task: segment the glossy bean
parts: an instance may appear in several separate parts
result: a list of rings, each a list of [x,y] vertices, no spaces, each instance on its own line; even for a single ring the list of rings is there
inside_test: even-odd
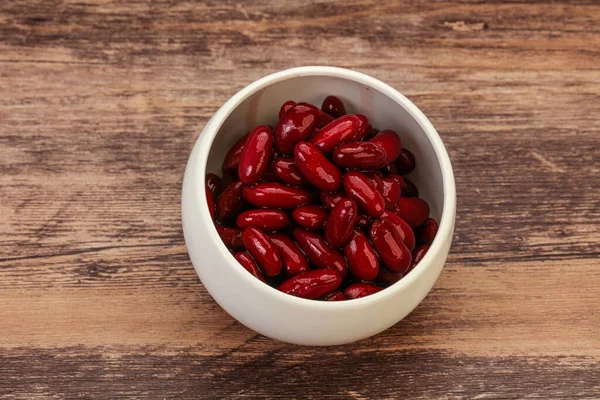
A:
[[[282,157],[275,160],[273,164],[274,171],[277,176],[281,181],[294,186],[301,186],[306,184],[307,182],[303,175],[301,173],[293,158],[291,157]]]
[[[294,160],[301,173],[306,179],[309,182],[321,190],[329,192],[338,190],[341,183],[341,173],[337,166],[330,162],[313,144],[306,142],[299,142],[294,149]]]
[[[430,209],[428,203],[422,199],[410,197],[401,197],[395,212],[406,221],[414,228],[421,226],[426,220],[428,218]]]
[[[361,114],[355,114],[359,121],[359,124],[357,130],[353,139],[355,141],[359,141],[361,140],[370,134],[372,130],[372,128],[367,117]]]
[[[381,145],[386,153],[386,160],[385,165],[389,164],[393,162],[397,159],[400,154],[402,148],[400,139],[396,132],[389,130],[385,130],[378,133],[375,137],[369,141]]]
[[[226,246],[230,249],[238,251],[243,250],[244,246],[242,240],[242,232],[241,230],[221,225],[216,225],[216,229],[221,239]]]
[[[331,115],[335,118],[338,118],[346,114],[346,110],[344,104],[341,99],[336,96],[331,95],[326,97],[323,101],[321,106],[321,110]]]
[[[402,175],[410,173],[414,170],[416,166],[416,162],[413,153],[403,147],[396,162],[396,166],[399,174],[403,174]]]
[[[359,119],[354,115],[346,115],[331,122],[315,133],[309,141],[320,151],[324,153],[330,153],[339,145],[353,139],[360,123]]]
[[[216,175],[212,173],[208,173],[205,177],[205,184],[207,188],[211,191],[213,198],[213,199],[217,199],[221,192],[222,186],[222,182],[221,178]]]
[[[274,244],[282,258],[284,270],[287,276],[293,276],[306,271],[310,269],[308,262],[305,256],[294,242],[288,236],[281,234],[272,234],[270,237],[272,243]]]
[[[283,103],[283,104],[280,109],[278,115],[280,119],[293,107],[296,105],[296,102],[290,100]]]
[[[262,281],[265,282],[264,276],[258,267],[255,262],[249,254],[245,252],[241,252],[235,253],[233,255],[240,265],[257,278]]]
[[[375,281],[379,287],[388,287],[394,284],[398,281],[403,278],[405,274],[401,273],[393,272],[389,271],[387,268],[381,267]]]
[[[306,255],[310,262],[321,268],[329,268],[338,271],[343,278],[347,272],[347,266],[346,261],[340,252],[335,248],[330,246],[321,235],[302,228],[296,228],[293,232],[294,239]]]
[[[265,275],[268,276],[274,276],[280,274],[282,267],[282,260],[280,254],[267,235],[266,235],[259,229],[252,227],[248,227],[242,231],[242,240],[246,249],[256,261]]]
[[[391,163],[386,165],[382,168],[379,170],[385,175],[396,175],[398,174],[397,170],[396,165],[395,163]]]
[[[260,125],[251,132],[246,141],[243,149],[238,168],[238,175],[240,180],[245,184],[252,184],[259,181],[269,165],[269,162],[272,155],[273,147],[273,137],[270,128],[264,125]]]
[[[403,219],[399,216],[390,210],[386,210],[380,217],[380,218],[389,220],[396,228],[402,240],[409,250],[414,249],[416,240],[414,232],[410,225]]]
[[[332,116],[325,112],[321,112],[321,114],[318,121],[316,125],[316,129],[320,129],[322,128],[333,121],[334,121],[334,118]]]
[[[362,214],[358,216],[356,223],[356,228],[359,229],[363,230],[367,228],[370,224],[372,221],[372,217],[368,215],[364,214]]]
[[[256,207],[276,208],[291,209],[310,203],[312,197],[310,191],[300,188],[288,186],[277,182],[260,183],[244,188],[242,192],[243,198]]]
[[[386,153],[380,145],[376,143],[366,142],[349,142],[341,145],[334,150],[332,156],[332,160],[336,165],[347,168],[353,168],[365,170],[375,170],[383,167],[387,157]]]
[[[349,241],[345,245],[343,249],[344,254],[347,260],[350,271],[355,278],[362,280],[371,281],[377,277],[379,269],[379,259],[377,254],[369,242],[366,236],[361,231],[355,230],[351,234]]]
[[[317,299],[334,291],[341,285],[342,278],[337,271],[329,269],[318,269],[301,273],[289,279],[280,285],[279,290],[285,293],[298,297],[309,299]]]
[[[264,231],[272,231],[281,230],[290,224],[290,218],[286,212],[276,209],[252,209],[243,212],[238,215],[236,219],[236,224],[240,229],[244,229],[248,227],[254,227]]]
[[[340,247],[347,243],[353,232],[358,215],[358,208],[355,202],[350,199],[344,199],[338,202],[330,214],[325,225],[325,239],[331,246]]]
[[[383,189],[382,194],[385,200],[387,209],[393,210],[396,208],[401,196],[401,185],[399,180],[391,176],[382,178]],[[395,177],[402,178],[397,175],[396,174]]]
[[[324,227],[328,217],[328,213],[324,207],[313,205],[306,205],[297,208],[292,212],[292,216],[293,220],[301,226],[305,228],[312,229],[321,229]]]
[[[356,299],[368,296],[381,291],[381,288],[378,287],[371,284],[365,283],[357,283],[349,286],[344,290],[344,295],[349,299]]]
[[[373,222],[369,231],[369,237],[373,246],[383,262],[391,271],[405,273],[410,267],[412,258],[410,250],[403,242],[401,237],[395,226],[388,219],[379,219]]]
[[[346,296],[344,295],[342,291],[338,290],[335,291],[327,295],[323,298],[323,300],[328,301],[341,301],[346,300]]]
[[[287,155],[293,152],[296,143],[307,140],[313,132],[322,112],[317,108],[311,105],[304,103],[299,103],[289,109],[279,121],[275,129],[274,137],[275,147],[279,154]]]
[[[239,164],[244,147],[246,141],[249,135],[249,133],[240,138],[230,149],[226,155],[222,167],[222,173],[230,173],[237,177],[237,173]]]
[[[385,209],[385,201],[382,195],[377,190],[375,186],[365,174],[355,171],[350,171],[343,177],[344,188],[349,197],[356,201],[358,205],[370,215],[376,217],[382,214]]]
[[[323,205],[329,209],[332,210],[338,202],[342,199],[347,197],[344,193],[340,192],[321,192],[320,195],[320,199]]]
[[[245,207],[245,202],[242,196],[244,185],[241,181],[235,181],[225,188],[217,200],[216,205],[216,216],[218,221],[227,221],[232,219]]]
[[[208,186],[205,187],[205,191],[207,202],[207,203],[211,217],[211,220],[215,221],[215,204],[212,192],[211,191]]]

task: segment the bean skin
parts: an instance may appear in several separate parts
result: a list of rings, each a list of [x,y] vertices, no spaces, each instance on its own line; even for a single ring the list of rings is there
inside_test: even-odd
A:
[[[258,229],[253,227],[248,227],[242,231],[242,240],[246,249],[259,265],[266,276],[276,276],[281,272],[282,266],[282,260],[280,255],[276,248],[271,241],[268,236]]]
[[[398,272],[405,273],[410,268],[412,257],[410,250],[406,247],[394,225],[389,221],[385,219],[379,219],[373,222],[369,231],[369,237],[373,246],[387,268],[394,272]]]
[[[207,188],[211,191],[213,198],[214,199],[218,198],[221,192],[222,186],[222,182],[221,178],[216,175],[212,173],[208,173],[205,177],[205,184]]]
[[[307,182],[303,175],[301,173],[293,158],[291,157],[282,157],[275,160],[273,164],[274,172],[281,181],[293,186],[304,186]]]
[[[240,180],[247,185],[252,184],[260,180],[261,176],[265,173],[269,164],[273,149],[273,137],[269,127],[263,125],[257,127],[251,132],[246,141],[241,155],[238,167],[238,175]]]
[[[351,285],[345,289],[344,294],[348,299],[355,299],[365,297],[381,291],[381,288],[378,287],[371,284],[365,283],[357,283]]]
[[[270,236],[272,242],[278,250],[283,260],[283,267],[286,275],[290,277],[309,270],[309,265],[306,258],[295,243],[288,236],[281,234],[274,234]]]
[[[346,110],[344,104],[341,99],[336,96],[331,95],[326,97],[323,101],[321,108],[323,112],[327,113],[335,118],[338,118],[346,114]]]
[[[409,180],[405,178],[404,180],[404,184],[402,188],[402,196],[407,197],[417,197],[419,196],[419,192],[417,187]]]
[[[355,202],[350,199],[344,199],[338,202],[330,214],[325,225],[325,240],[332,246],[337,247],[341,247],[349,240],[354,228],[358,215],[358,208]]]
[[[296,228],[293,232],[294,239],[306,255],[310,262],[321,268],[329,268],[338,271],[343,278],[346,275],[348,267],[346,261],[340,252],[335,248],[330,246],[321,235],[302,228]]]
[[[296,143],[307,140],[313,132],[322,112],[314,106],[304,103],[299,103],[289,109],[282,117],[279,121],[275,129],[274,137],[275,147],[279,154],[287,155],[293,152]]]
[[[398,231],[404,244],[412,251],[414,249],[416,240],[414,232],[410,225],[403,219],[399,216],[393,212],[389,210],[385,210],[383,214],[380,217],[380,218],[389,220],[396,228]]]
[[[326,192],[321,192],[320,195],[320,199],[323,205],[329,209],[333,209],[338,202],[342,199],[346,198],[346,194],[339,192],[334,192],[330,193]]]
[[[367,117],[361,114],[355,114],[359,121],[359,124],[355,135],[353,139],[355,141],[360,141],[367,136],[371,134],[372,128]]]
[[[413,259],[412,260],[410,269],[412,270],[422,259],[428,251],[430,247],[430,245],[422,245],[412,251],[412,255]]]
[[[205,192],[208,206],[211,217],[212,220],[215,221],[215,205],[212,192],[211,191],[207,185],[205,188]]]
[[[227,186],[220,195],[216,203],[216,216],[218,221],[227,221],[233,219],[245,206],[245,202],[242,196],[244,185],[241,181],[236,181]]]
[[[305,228],[312,229],[321,229],[324,227],[328,217],[328,214],[324,207],[313,205],[307,205],[296,208],[292,213],[292,217],[297,224]]]
[[[413,153],[403,147],[396,162],[396,166],[399,174],[404,175],[413,172],[416,166],[416,162]]]
[[[247,200],[252,205],[258,207],[292,209],[310,203],[312,196],[310,191],[301,188],[288,186],[277,182],[263,182],[244,188],[242,192],[243,198]]]
[[[275,231],[280,230],[286,227],[290,224],[290,218],[286,212],[276,209],[252,209],[242,212],[236,219],[236,224],[240,229],[244,229],[248,227],[254,227],[266,231]]]
[[[317,299],[334,291],[341,285],[342,278],[337,271],[329,269],[318,269],[301,273],[285,281],[279,288],[280,291],[298,297],[309,299]]]
[[[334,150],[332,156],[332,160],[337,165],[346,168],[354,168],[364,170],[375,170],[382,167],[386,160],[387,156],[383,148],[378,143],[364,142],[349,142],[341,145]]]
[[[406,197],[401,197],[398,203],[398,206],[394,212],[405,220],[414,228],[416,228],[424,224],[428,217],[430,211],[428,203],[420,198]]]
[[[328,301],[343,301],[347,299],[343,292],[339,290],[337,290],[327,295],[323,298],[323,300]]]
[[[350,270],[353,276],[361,280],[371,281],[377,277],[379,270],[379,259],[377,254],[369,242],[366,236],[360,231],[354,230],[351,235],[349,240],[343,249]]]
[[[433,241],[437,233],[438,229],[438,222],[431,218],[428,218],[425,222],[420,228],[420,243],[430,245]]]
[[[401,141],[398,135],[393,131],[389,130],[385,130],[378,133],[375,137],[370,140],[371,143],[376,143],[382,146],[386,154],[386,158],[385,165],[389,164],[393,162],[397,159],[400,154],[401,150]]]
[[[232,250],[239,251],[243,250],[244,246],[242,240],[242,232],[241,230],[221,225],[216,225],[216,229],[221,239],[226,246],[227,247]]]
[[[279,118],[281,119],[290,109],[296,105],[296,102],[289,100],[290,101],[286,101],[281,107],[279,113]]]
[[[344,176],[343,180],[344,188],[349,197],[358,202],[356,203],[370,215],[376,217],[382,214],[385,209],[385,201],[380,192],[378,192],[375,186],[365,174],[355,171],[350,171]]]
[[[330,153],[339,145],[353,139],[360,123],[359,119],[354,115],[346,115],[337,119],[336,119],[319,130],[313,135],[310,141],[318,150],[324,153]]]
[[[246,141],[249,135],[249,133],[240,138],[230,149],[226,155],[222,166],[222,170],[223,174],[230,173],[237,177],[237,173],[239,164],[244,147]]]
[[[294,160],[301,173],[311,184],[324,191],[330,192],[338,190],[341,184],[341,173],[337,166],[330,162],[313,144],[306,142],[299,142],[294,149]]]

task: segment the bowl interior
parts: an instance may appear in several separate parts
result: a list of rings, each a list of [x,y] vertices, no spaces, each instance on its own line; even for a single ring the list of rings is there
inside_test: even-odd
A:
[[[341,77],[312,75],[308,76],[296,76],[275,82],[256,91],[238,105],[225,120],[215,137],[210,150],[206,171],[221,175],[221,166],[226,153],[236,140],[260,124],[276,126],[278,119],[278,112],[281,105],[288,100],[309,102],[319,106],[327,95],[335,95],[341,98],[349,113],[360,113],[367,116],[372,126],[380,130],[389,129],[396,131],[402,139],[402,145],[415,155],[417,168],[407,177],[417,185],[421,197],[427,201],[431,208],[431,216],[439,222],[442,216],[444,192],[441,166],[431,141],[409,110],[387,95],[363,83]]]

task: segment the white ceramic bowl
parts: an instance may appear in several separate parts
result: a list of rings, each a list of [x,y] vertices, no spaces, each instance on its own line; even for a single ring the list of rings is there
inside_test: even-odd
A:
[[[423,299],[433,286],[443,267],[450,248],[454,226],[456,197],[452,167],[443,143],[431,123],[417,107],[395,89],[380,81],[367,75],[346,69],[314,66],[293,68],[264,77],[245,87],[228,100],[214,115],[205,126],[190,155],[184,176],[182,198],[182,216],[185,239],[192,263],[203,284],[218,304],[242,324],[266,336],[287,342],[306,345],[336,345],[351,342],[374,335],[395,324],[411,312]],[[219,238],[208,211],[204,187],[206,173],[213,172],[219,175],[223,158],[230,147],[237,139],[257,125],[264,124],[276,125],[279,107],[287,100],[305,101],[320,105],[323,99],[331,94],[341,97],[348,111],[365,114],[373,126],[380,129],[392,129],[399,133],[403,146],[411,150],[416,157],[417,167],[410,177],[417,185],[421,196],[430,203],[432,217],[440,221],[438,233],[429,251],[419,264],[402,280],[380,292],[364,298],[340,302],[328,302],[303,299],[284,294],[256,279],[240,266]]]

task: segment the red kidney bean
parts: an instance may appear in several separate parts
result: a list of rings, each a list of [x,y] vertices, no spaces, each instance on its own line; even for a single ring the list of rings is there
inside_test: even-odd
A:
[[[249,133],[240,138],[230,149],[226,155],[222,167],[222,173],[231,173],[237,176],[238,167],[244,147],[246,141],[249,135]]]
[[[371,284],[365,283],[357,283],[349,286],[345,289],[344,294],[348,299],[355,299],[365,297],[381,291],[381,288],[378,287]]]
[[[341,145],[334,150],[332,157],[333,162],[341,167],[350,168],[354,168],[366,170],[374,170],[383,167],[387,157],[385,152],[379,144],[368,142],[349,142]]]
[[[232,254],[234,257],[241,265],[243,267],[254,276],[260,280],[265,282],[264,276],[252,258],[248,253],[242,252]]]
[[[401,186],[398,179],[388,177],[382,178],[383,189],[382,194],[386,202],[386,208],[392,210],[396,208],[401,196]]]
[[[310,203],[312,197],[310,191],[301,188],[288,186],[277,182],[260,183],[244,188],[242,192],[243,198],[256,207],[277,208],[289,209],[298,207]]]
[[[405,220],[414,228],[421,226],[425,222],[429,215],[429,206],[426,201],[419,198],[405,197],[401,197],[398,203],[398,207],[394,212]]]
[[[328,301],[341,301],[346,300],[346,296],[344,295],[342,291],[338,290],[335,291],[327,295],[323,298],[323,300]]]
[[[218,198],[220,194],[222,186],[222,182],[221,178],[216,175],[212,173],[208,173],[205,177],[205,184],[212,194],[213,198],[214,199]]]
[[[354,115],[346,115],[337,119],[336,119],[315,133],[309,141],[319,150],[324,153],[330,153],[339,145],[353,139],[360,123],[359,119]]]
[[[216,229],[221,239],[228,248],[234,250],[239,251],[245,249],[242,241],[242,232],[241,230],[221,225],[216,225]]]
[[[330,214],[325,225],[325,240],[332,246],[337,247],[341,247],[349,240],[354,228],[358,215],[358,208],[355,202],[350,199],[344,199],[338,202]]]
[[[374,185],[378,192],[382,194],[383,196],[384,189],[384,185],[382,179],[382,177],[377,173],[378,171],[377,172],[367,173],[365,174],[370,180]]]
[[[305,228],[312,229],[321,229],[324,227],[328,217],[328,213],[323,207],[314,205],[306,205],[295,209],[292,213],[292,218],[301,226]]]
[[[422,245],[412,251],[412,256],[413,258],[411,264],[411,270],[420,262],[428,251],[430,247],[430,245]]]
[[[401,237],[395,226],[388,219],[377,219],[371,226],[369,233],[370,240],[383,262],[391,271],[404,273],[410,268],[412,257],[410,251],[403,242]]]
[[[420,242],[424,244],[430,245],[433,241],[437,233],[438,229],[438,222],[431,218],[428,218],[420,229]]]
[[[298,297],[309,299],[317,299],[337,289],[341,284],[342,278],[337,271],[329,269],[318,269],[301,273],[285,281],[279,288],[280,291]]]
[[[271,241],[278,250],[283,260],[283,266],[285,273],[289,276],[293,276],[306,271],[310,269],[307,259],[294,242],[288,236],[281,234],[274,234],[270,236]]]
[[[404,274],[402,273],[398,273],[392,272],[383,267],[379,269],[379,272],[375,281],[381,287],[387,287],[392,285],[398,281],[403,278]]]
[[[361,114],[355,114],[359,122],[355,135],[353,138],[354,141],[359,141],[369,134],[372,129],[370,125],[367,117]]]
[[[330,210],[334,208],[335,206],[341,199],[346,198],[345,194],[338,192],[329,193],[325,192],[321,192],[320,195],[320,199],[323,205],[324,205]]]
[[[236,181],[227,186],[223,191],[217,200],[216,205],[216,212],[217,220],[222,221],[227,221],[234,218],[244,207],[245,203],[242,197],[242,192],[244,188],[244,184],[240,181]]]
[[[363,209],[370,215],[376,217],[382,214],[385,209],[385,201],[382,195],[377,190],[375,186],[365,174],[355,171],[349,171],[344,177],[343,181],[345,190],[348,195],[357,202],[359,206]]]
[[[238,168],[238,175],[240,180],[245,184],[252,184],[258,181],[267,169],[273,150],[273,140],[271,131],[269,127],[263,125],[257,127],[251,132],[246,141],[243,149]]]
[[[290,185],[297,186],[305,185],[307,182],[305,178],[302,175],[299,169],[294,161],[292,157],[282,157],[275,160],[273,164],[274,171],[278,178],[282,181]]]
[[[294,160],[302,175],[312,184],[321,190],[331,192],[339,189],[341,182],[341,171],[323,155],[313,144],[306,142],[299,142],[294,149]]]
[[[347,274],[347,265],[345,259],[338,250],[330,246],[321,235],[302,228],[296,228],[293,232],[293,236],[295,240],[311,262],[320,268],[329,268],[338,271],[343,278]]]
[[[320,117],[317,123],[316,128],[319,129],[323,128],[325,126],[335,120],[334,119],[332,116],[325,112],[322,112]]]
[[[401,141],[398,135],[393,131],[389,130],[385,130],[378,133],[375,137],[369,141],[381,145],[386,153],[386,165],[391,163],[397,159],[401,151]]]
[[[410,225],[403,219],[392,211],[387,210],[379,217],[382,219],[386,219],[390,221],[397,229],[404,244],[411,250],[415,247],[415,235]]]
[[[366,236],[361,231],[355,230],[351,234],[349,241],[346,244],[343,249],[344,254],[347,260],[350,271],[355,278],[362,280],[370,281],[376,278],[379,270],[379,259],[377,254],[369,242]]]
[[[335,118],[338,118],[346,114],[345,106],[342,101],[338,97],[334,96],[327,96],[323,101],[321,108],[321,110],[331,115]]]
[[[267,235],[258,229],[253,227],[248,227],[242,231],[242,240],[246,249],[257,262],[266,276],[274,276],[280,274],[282,267],[282,260],[280,254]]]
[[[275,143],[275,147],[278,153],[287,155],[293,152],[296,143],[307,140],[312,133],[321,115],[321,111],[314,106],[304,103],[299,103],[292,107],[288,111],[279,121],[276,127],[274,137]]]
[[[356,223],[356,228],[362,230],[368,227],[373,219],[368,215],[362,214],[358,216]]]
[[[296,102],[290,100],[283,103],[279,111],[279,118],[281,119],[290,109],[296,105]]]
[[[275,160],[268,165],[268,166],[265,171],[260,180],[263,182],[276,182],[280,181],[280,179],[278,175],[277,175],[275,171],[274,166]]]
[[[407,174],[415,170],[416,163],[415,158],[412,152],[404,148],[403,147],[396,162],[396,166],[399,174]]]
[[[213,195],[208,186],[205,187],[205,192],[208,206],[211,217],[211,218],[214,222],[215,219],[215,205]]]
[[[374,137],[380,132],[378,129],[370,127],[365,134],[362,139],[363,141],[367,141],[372,139]]]
[[[290,221],[288,214],[283,211],[276,209],[252,209],[243,212],[237,216],[236,223],[239,229],[244,229],[248,227],[254,227],[266,231],[274,231],[282,229],[289,225]]]
[[[402,188],[402,196],[409,197],[417,197],[419,196],[419,192],[417,188],[412,182],[405,178],[404,180],[404,184]]]

